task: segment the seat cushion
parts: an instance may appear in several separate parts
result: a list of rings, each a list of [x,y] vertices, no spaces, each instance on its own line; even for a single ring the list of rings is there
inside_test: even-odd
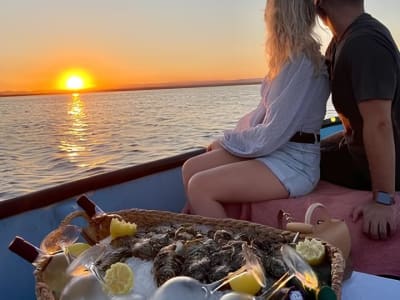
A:
[[[354,206],[371,201],[370,197],[371,193],[367,191],[354,190],[329,183],[324,181],[320,181],[316,189],[311,193],[305,196],[295,198],[272,200],[254,203],[234,204],[229,204],[225,205],[229,217],[232,218],[246,220],[271,226],[278,227],[277,215],[280,209],[290,213],[294,220],[302,222],[304,221],[305,212],[311,203],[319,202],[325,205],[330,213],[331,217],[345,220],[350,230],[352,242],[352,247],[350,260],[352,264],[353,270],[378,275],[385,275],[400,276],[400,223],[398,226],[398,231],[391,239],[384,241],[378,241],[369,239],[362,231],[362,219],[360,218],[357,222],[353,222],[351,218],[351,213]],[[399,193],[396,194],[396,205],[399,206]]]

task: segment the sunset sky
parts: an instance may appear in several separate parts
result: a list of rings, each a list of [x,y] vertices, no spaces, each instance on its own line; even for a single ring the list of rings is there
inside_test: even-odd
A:
[[[122,88],[137,84],[170,83],[208,80],[225,80],[263,77],[265,70],[263,51],[264,43],[264,31],[263,12],[266,0],[1,0],[0,19],[0,92],[9,91],[45,91],[61,89],[60,80],[65,80],[67,72],[80,72],[85,79],[85,84],[97,89]],[[367,10],[389,26],[398,44],[400,44],[400,23],[398,17],[400,2],[396,0],[366,0]],[[325,34],[323,39],[325,47],[329,36]]]

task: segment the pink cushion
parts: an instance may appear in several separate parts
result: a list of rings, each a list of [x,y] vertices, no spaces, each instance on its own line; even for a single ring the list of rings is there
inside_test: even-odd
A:
[[[351,213],[354,206],[370,201],[370,192],[354,190],[332,184],[327,182],[321,181],[318,185],[315,191],[308,195],[302,197],[276,200],[253,203],[235,204],[227,204],[225,207],[230,218],[246,220],[271,226],[277,227],[277,214],[280,209],[290,213],[295,220],[303,222],[306,209],[311,203],[318,202],[323,203],[328,209],[332,217],[345,220],[350,230],[352,241],[351,259],[354,270],[379,275],[391,275],[400,276],[400,234],[398,231],[391,239],[384,241],[377,241],[369,239],[366,235],[362,233],[362,219],[354,223],[351,218]],[[396,204],[399,208],[400,201],[396,200]],[[398,198],[399,192],[396,197]]]

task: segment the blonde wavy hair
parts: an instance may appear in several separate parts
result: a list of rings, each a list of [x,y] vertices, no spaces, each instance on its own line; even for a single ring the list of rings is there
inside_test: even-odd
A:
[[[266,43],[265,47],[267,63],[267,78],[272,79],[278,75],[285,63],[291,60],[301,53],[303,53],[314,63],[316,73],[320,69],[322,62],[322,56],[320,51],[321,45],[313,33],[313,29],[316,23],[316,9],[313,0],[267,0],[264,17],[266,26]]]

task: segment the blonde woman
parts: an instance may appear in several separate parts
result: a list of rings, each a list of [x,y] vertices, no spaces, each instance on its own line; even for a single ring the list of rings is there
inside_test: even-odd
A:
[[[265,11],[266,35],[266,57],[267,61],[266,76],[261,85],[261,101],[255,109],[241,118],[234,129],[225,131],[223,137],[212,143],[207,152],[186,161],[181,170],[191,213],[212,217],[222,218],[226,216],[222,203],[254,202],[305,195],[313,190],[319,180],[320,173],[319,166],[320,157],[319,132],[326,110],[326,102],[329,95],[328,78],[320,51],[320,44],[313,36],[313,29],[316,19],[316,11],[312,0],[268,0]]]

